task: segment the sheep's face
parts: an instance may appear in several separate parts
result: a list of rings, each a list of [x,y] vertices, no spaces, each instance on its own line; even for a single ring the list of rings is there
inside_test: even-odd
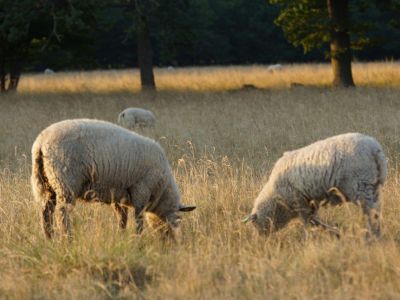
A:
[[[188,212],[194,210],[197,206],[188,206],[181,204],[179,190],[174,182],[168,185],[163,192],[158,203],[157,207],[155,207],[153,212],[158,215],[161,219],[165,219],[173,228],[177,228],[181,220],[179,213],[182,212]]]
[[[123,112],[119,114],[118,119],[118,124],[121,126],[131,130],[135,129],[136,124],[136,120],[134,115],[129,113],[130,112]]]
[[[258,213],[253,213],[244,220],[245,224],[246,223],[250,221],[255,227],[260,235],[264,236],[268,236],[270,235],[273,228],[273,220],[270,218],[264,218],[263,216],[256,214]]]
[[[178,211],[169,211],[166,216],[162,216],[154,214],[152,218],[149,223],[152,228],[157,230],[161,233],[161,237],[166,241],[179,242],[181,238],[181,234],[179,226],[181,222],[181,217],[179,214],[180,211],[187,212],[196,208],[193,206],[181,206]]]
[[[246,223],[250,221],[255,226],[258,231],[260,235],[269,236],[273,232],[285,226],[296,214],[291,211],[284,203],[281,198],[275,197],[261,202],[256,205],[255,209],[252,214],[242,221]]]

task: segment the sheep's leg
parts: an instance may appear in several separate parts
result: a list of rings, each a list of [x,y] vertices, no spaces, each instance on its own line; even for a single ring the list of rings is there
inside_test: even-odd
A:
[[[372,234],[377,238],[381,237],[380,222],[380,211],[378,197],[376,194],[376,196],[370,199],[361,202],[363,210],[364,215],[366,215],[367,219],[367,225],[368,229],[367,238],[369,238]]]
[[[145,213],[144,207],[135,207],[135,214],[136,230],[137,234],[141,234],[143,230],[144,224],[144,211]]]
[[[114,203],[114,209],[117,213],[119,220],[119,228],[121,229],[125,229],[127,225],[128,213],[128,207],[119,205],[118,203]]]
[[[133,186],[128,189],[129,197],[130,195],[131,202],[134,208],[134,214],[136,226],[136,230],[137,234],[141,234],[143,230],[144,220],[144,213],[147,211],[146,206],[148,203],[151,196],[151,191],[148,186],[148,181],[144,179],[137,183]]]
[[[54,230],[53,226],[54,222],[54,213],[56,205],[56,199],[55,194],[53,194],[50,199],[47,200],[45,204],[44,208],[42,212],[43,220],[43,229],[45,234],[47,238],[51,239],[54,234]]]
[[[318,217],[318,206],[311,203],[309,209],[305,210],[300,213],[300,217],[302,218],[304,225],[305,238],[307,239],[308,237],[307,227],[310,225],[314,227],[320,227],[327,231],[328,232],[333,234],[338,238],[340,238],[340,234],[338,228],[334,226],[332,226],[321,221]]]
[[[62,227],[64,235],[70,240],[72,238],[71,221],[70,223],[69,213],[72,209],[72,204],[66,204],[62,206],[61,206],[59,210],[60,210],[61,216]]]
[[[310,218],[309,222],[312,226],[316,226],[321,227],[328,232],[333,234],[338,238],[340,238],[340,233],[337,227],[336,226],[332,226],[323,222],[315,215]]]
[[[75,199],[72,195],[68,194],[60,197],[60,199],[57,199],[58,204],[61,204],[59,210],[60,212],[62,229],[65,236],[70,240],[72,239],[72,235],[71,224],[70,220],[69,215],[73,208],[75,203]]]

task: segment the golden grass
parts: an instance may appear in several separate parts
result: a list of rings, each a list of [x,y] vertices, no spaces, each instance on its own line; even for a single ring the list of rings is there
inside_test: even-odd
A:
[[[246,84],[251,84],[259,88],[283,88],[288,87],[293,83],[316,86],[329,86],[332,80],[331,68],[329,64],[292,64],[283,66],[282,70],[268,71],[266,66],[200,67],[176,68],[172,70],[165,68],[155,68],[156,85],[160,91],[220,91],[240,88]],[[135,92],[140,89],[139,74],[137,70],[113,71],[106,71],[57,73],[50,75],[41,74],[23,75],[19,88],[19,93],[74,93],[81,92],[102,93],[125,92]],[[357,85],[379,87],[379,86],[392,87],[400,87],[400,62],[382,62],[380,63],[353,63],[354,79]]]
[[[145,95],[125,93],[96,94],[90,93],[57,94],[21,93],[0,97],[0,298],[11,299],[41,298],[46,299],[107,299],[111,298],[160,299],[398,299],[400,295],[400,189],[400,93],[399,89],[362,87],[355,89],[302,88],[211,93],[161,92],[155,101],[148,101]],[[184,216],[180,245],[163,245],[148,231],[141,237],[135,236],[131,218],[126,232],[118,232],[116,219],[111,208],[105,205],[78,204],[72,215],[75,237],[71,245],[58,238],[51,242],[44,239],[40,226],[40,204],[34,202],[30,189],[30,147],[37,134],[46,126],[60,119],[86,117],[115,121],[119,112],[127,106],[140,106],[154,110],[158,120],[157,128],[144,132],[159,141],[166,150],[185,202],[198,204],[197,210]],[[338,224],[342,231],[342,240],[337,240],[323,232],[316,232],[305,242],[300,224],[295,222],[266,241],[260,238],[252,227],[243,225],[240,221],[251,209],[255,197],[263,185],[274,162],[284,151],[302,146],[321,138],[348,131],[358,131],[374,136],[382,143],[389,158],[389,179],[383,190],[383,241],[369,244],[364,241],[364,224],[360,210],[352,205],[321,210],[321,218]],[[115,73],[116,87],[126,78]],[[83,79],[92,77],[81,73]]]

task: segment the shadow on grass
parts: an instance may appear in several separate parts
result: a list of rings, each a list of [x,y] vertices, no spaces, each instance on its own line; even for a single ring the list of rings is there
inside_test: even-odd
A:
[[[113,297],[118,296],[120,292],[127,288],[136,290],[140,291],[144,291],[148,285],[154,281],[154,276],[148,272],[148,268],[142,265],[137,265],[133,266],[129,266],[123,267],[117,266],[113,266],[93,267],[90,271],[90,275],[98,282],[98,286],[110,296]]]

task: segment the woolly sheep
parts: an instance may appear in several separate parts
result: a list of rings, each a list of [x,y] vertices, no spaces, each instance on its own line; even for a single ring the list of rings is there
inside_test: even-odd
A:
[[[357,133],[347,133],[322,140],[300,149],[284,153],[274,166],[268,181],[256,199],[250,216],[246,218],[244,222],[252,221],[260,234],[267,235],[282,228],[292,219],[298,217],[302,219],[305,225],[320,226],[338,235],[338,229],[320,221],[317,215],[319,206],[328,203],[333,205],[347,202],[360,203],[364,213],[368,218],[368,224],[369,232],[379,237],[380,233],[379,206],[379,189],[384,184],[387,174],[387,163],[381,146],[374,138]]]
[[[47,68],[44,70],[44,74],[49,75],[56,73],[51,69]]]
[[[267,67],[267,71],[273,72],[276,71],[280,70],[284,67],[280,64],[273,64],[275,65],[270,65]]]
[[[155,116],[151,111],[140,108],[132,107],[126,109],[119,114],[118,119],[118,124],[121,126],[131,130],[142,127],[154,127],[156,120]]]
[[[134,207],[137,233],[141,232],[143,228],[143,216],[144,212],[150,212],[157,216],[164,225],[166,235],[173,237],[173,229],[177,227],[180,221],[179,211],[192,211],[196,206],[185,206],[181,204],[179,191],[172,174],[171,169],[164,152],[160,145],[154,141],[113,124],[103,121],[82,119],[60,121],[43,130],[36,139],[32,148],[32,172],[31,183],[35,199],[44,202],[42,214],[45,235],[50,239],[53,235],[53,216],[56,206],[59,207],[64,231],[70,238],[71,234],[68,212],[74,207],[76,199],[91,202],[98,202],[113,204],[119,218],[119,225],[123,230],[126,226],[128,215],[128,207]]]

